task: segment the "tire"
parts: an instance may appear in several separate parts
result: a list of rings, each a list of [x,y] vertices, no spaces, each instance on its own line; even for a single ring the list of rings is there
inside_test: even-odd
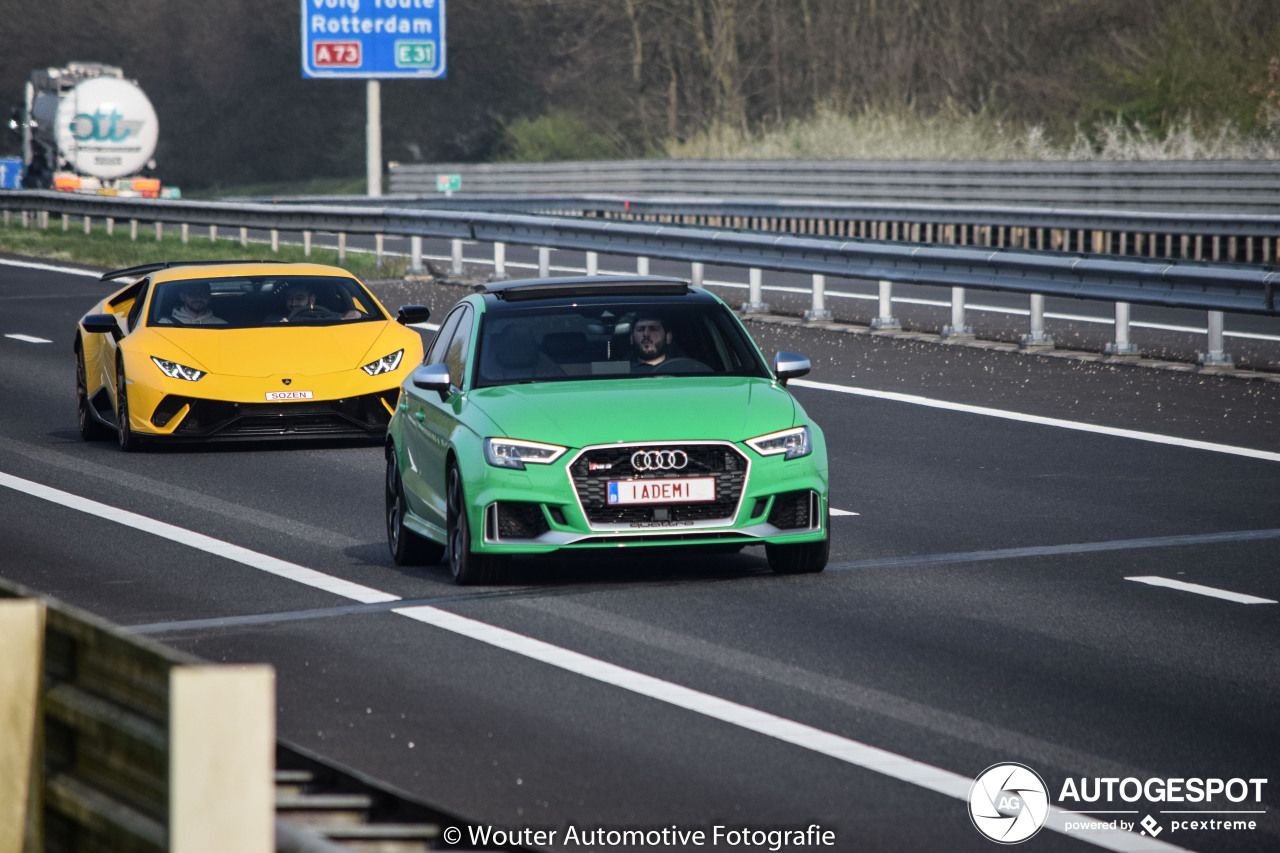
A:
[[[88,397],[87,380],[87,371],[82,348],[76,347],[77,364],[76,383],[78,428],[83,441],[101,441],[110,436],[110,430],[97,419]]]
[[[129,411],[126,376],[122,358],[117,358],[116,381],[116,401],[117,443],[120,449],[125,452],[137,452],[141,447],[141,440],[131,429],[129,419]]]
[[[386,528],[388,548],[396,565],[421,565],[438,563],[444,555],[444,546],[423,538],[406,527],[404,521],[407,511],[407,502],[394,448],[388,454],[388,463],[385,481],[386,503]]]
[[[471,548],[471,535],[466,507],[465,493],[460,472],[455,464],[450,464],[447,477],[447,521],[448,563],[455,583],[459,585],[495,584],[506,561],[503,557],[473,552]]]
[[[821,572],[827,564],[829,556],[830,536],[829,513],[824,520],[825,537],[822,541],[787,545],[766,544],[766,556],[770,567],[776,574],[804,574]]]

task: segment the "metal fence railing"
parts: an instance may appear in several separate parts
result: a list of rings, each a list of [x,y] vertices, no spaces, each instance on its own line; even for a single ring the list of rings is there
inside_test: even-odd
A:
[[[0,191],[0,207],[7,219],[13,210],[47,228],[50,215],[63,215],[62,228],[69,228],[71,217],[118,219],[139,222],[174,223],[240,228],[242,241],[248,228],[271,230],[274,245],[281,230],[303,232],[306,247],[314,231],[406,236],[411,239],[414,269],[421,269],[421,241],[425,236],[453,240],[455,265],[461,260],[460,241],[469,240],[494,244],[495,274],[502,275],[506,244],[585,251],[589,273],[598,254],[633,256],[642,269],[650,257],[691,263],[691,278],[700,282],[703,268],[709,264],[750,269],[750,295],[744,311],[762,310],[760,271],[775,270],[814,276],[809,319],[825,319],[824,283],[827,276],[880,281],[882,306],[889,302],[885,291],[896,283],[943,286],[952,288],[952,322],[945,333],[957,337],[968,334],[964,313],[965,289],[1012,292],[1029,296],[1031,324],[1023,342],[1032,347],[1048,344],[1043,327],[1043,298],[1055,296],[1115,302],[1116,334],[1107,351],[1119,355],[1137,353],[1129,338],[1128,308],[1134,303],[1209,311],[1209,343],[1202,361],[1208,365],[1228,365],[1222,344],[1222,312],[1276,315],[1275,291],[1280,271],[1261,266],[1099,254],[1048,252],[1022,248],[910,243],[867,239],[806,236],[580,218],[462,211],[295,204],[243,204],[86,196],[49,192]]]
[[[1280,161],[1059,161],[689,160],[648,159],[640,160],[527,163],[440,164],[400,163],[390,167],[389,191],[393,194],[428,195],[435,193],[437,174],[458,175],[464,193],[577,195],[599,193],[622,195],[676,195],[685,197],[770,198],[853,201],[862,203],[1003,206],[1280,214]]]

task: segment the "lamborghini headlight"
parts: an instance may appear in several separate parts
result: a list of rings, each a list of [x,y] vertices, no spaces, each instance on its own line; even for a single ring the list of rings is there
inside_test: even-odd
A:
[[[812,451],[812,443],[810,430],[807,426],[803,426],[769,434],[748,440],[745,442],[757,452],[765,456],[784,454],[784,459],[794,459],[809,455]]]
[[[373,362],[362,366],[362,368],[369,376],[376,376],[385,373],[389,373],[395,370],[401,362],[404,352],[403,348],[395,352],[380,358]]]
[[[171,361],[152,356],[152,360],[161,371],[169,378],[191,381],[197,381],[207,374],[206,372]]]
[[[525,463],[542,464],[551,464],[567,451],[565,447],[507,438],[487,438],[484,443],[486,460],[493,466],[524,470]]]

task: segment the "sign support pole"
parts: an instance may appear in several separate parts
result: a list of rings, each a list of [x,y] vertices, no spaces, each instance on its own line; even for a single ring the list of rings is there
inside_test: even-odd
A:
[[[366,88],[367,96],[367,113],[366,136],[367,158],[367,184],[369,197],[378,197],[382,195],[382,142],[380,88],[380,79],[368,79]]]

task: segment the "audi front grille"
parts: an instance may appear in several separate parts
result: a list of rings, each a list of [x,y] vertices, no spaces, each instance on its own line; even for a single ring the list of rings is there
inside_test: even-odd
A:
[[[584,449],[569,466],[570,477],[589,524],[596,530],[659,530],[672,527],[707,526],[732,520],[736,514],[744,489],[749,466],[747,458],[730,443],[659,443],[598,446]],[[609,481],[655,481],[705,477],[715,478],[715,499],[708,501],[611,505],[608,501]]]

